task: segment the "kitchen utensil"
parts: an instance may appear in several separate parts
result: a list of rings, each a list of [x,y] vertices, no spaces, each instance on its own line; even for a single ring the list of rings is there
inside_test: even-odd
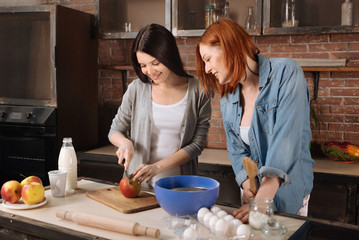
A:
[[[244,157],[242,161],[244,167],[247,173],[249,179],[250,187],[250,191],[254,194],[256,194],[257,190],[256,189],[256,181],[255,177],[256,177],[258,172],[258,168],[256,164],[252,159],[248,157]]]
[[[174,216],[183,216],[196,214],[200,208],[205,207],[209,208],[214,205],[219,195],[219,182],[213,179],[207,177],[186,175],[175,176],[165,177],[157,180],[154,186],[157,200],[160,205],[165,211]],[[182,191],[178,189],[183,189],[188,191]]]
[[[137,197],[133,198],[127,198],[123,195],[118,187],[111,187],[113,188],[108,188],[90,191],[86,192],[86,196],[103,204],[123,213],[132,213],[152,209],[160,206],[159,205],[155,196],[145,192],[141,191]]]
[[[128,173],[128,172],[125,168],[124,163],[125,165],[125,159],[123,159],[122,162],[124,169],[124,177],[125,177],[129,180],[130,179]]]
[[[118,219],[99,216],[86,213],[79,212],[75,212],[63,210],[59,210],[56,212],[56,216],[63,219],[72,221],[78,224],[93,227],[107,230],[136,236],[147,236],[157,238],[160,236],[160,229],[146,227],[141,225],[136,222],[130,222],[132,221]]]

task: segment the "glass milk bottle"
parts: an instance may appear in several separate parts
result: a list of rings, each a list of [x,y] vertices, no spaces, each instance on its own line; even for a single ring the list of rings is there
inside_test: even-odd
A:
[[[75,150],[72,143],[72,138],[64,138],[62,147],[60,151],[58,162],[58,166],[59,170],[63,170],[67,171],[66,188],[66,192],[70,192],[74,191],[77,187],[77,159],[76,155]]]

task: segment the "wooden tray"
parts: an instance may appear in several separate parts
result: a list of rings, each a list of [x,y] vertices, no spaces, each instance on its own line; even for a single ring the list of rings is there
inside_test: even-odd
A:
[[[145,192],[141,191],[139,195],[135,198],[127,198],[123,196],[119,188],[120,187],[114,187],[110,188],[103,189],[90,191],[86,192],[86,196],[108,206],[114,209],[123,213],[133,213],[137,212],[152,209],[160,206],[159,205],[155,196]]]

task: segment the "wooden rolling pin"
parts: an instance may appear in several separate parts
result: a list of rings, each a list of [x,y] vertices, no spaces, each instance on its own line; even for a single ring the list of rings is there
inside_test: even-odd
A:
[[[60,210],[56,212],[56,216],[63,219],[72,221],[78,224],[107,230],[136,236],[147,236],[151,237],[158,238],[160,234],[160,230],[158,229],[142,226],[136,222],[134,222],[111,218],[98,216],[85,213],[68,211],[64,210]]]

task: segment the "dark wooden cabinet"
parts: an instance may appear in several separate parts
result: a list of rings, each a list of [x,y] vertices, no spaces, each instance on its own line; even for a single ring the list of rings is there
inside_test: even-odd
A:
[[[329,220],[339,222],[359,225],[358,205],[359,197],[358,189],[359,179],[348,176],[331,174],[319,173],[315,173],[314,186],[311,195],[309,205],[308,216],[310,217]]]

